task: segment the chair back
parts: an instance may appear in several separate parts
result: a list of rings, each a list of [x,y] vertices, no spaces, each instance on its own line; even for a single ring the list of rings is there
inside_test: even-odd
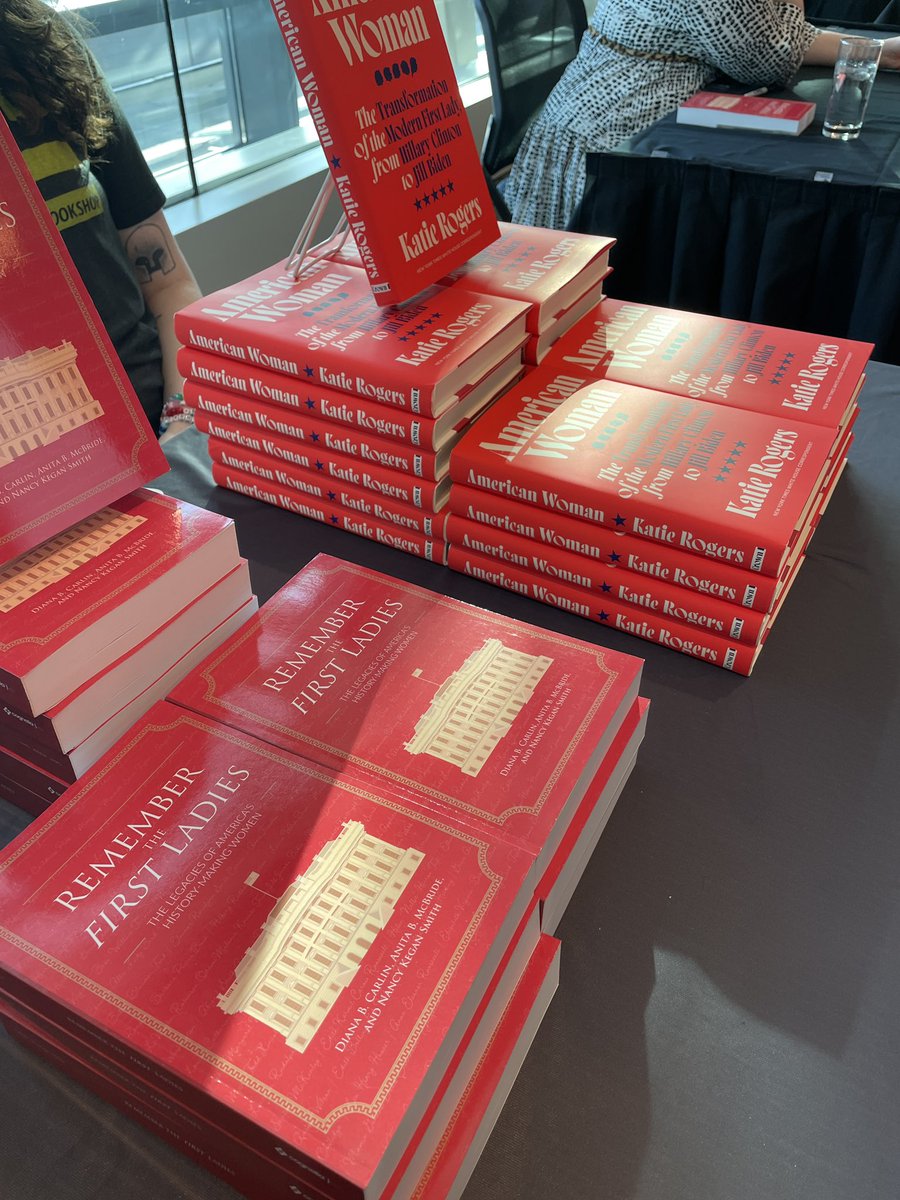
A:
[[[488,175],[496,177],[505,173],[511,165],[525,132],[569,62],[575,57],[588,22],[583,0],[474,0],[483,31],[493,94],[493,114],[489,121],[482,149],[482,162]]]

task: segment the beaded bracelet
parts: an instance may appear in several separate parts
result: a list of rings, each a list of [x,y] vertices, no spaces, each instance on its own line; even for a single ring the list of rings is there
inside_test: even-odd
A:
[[[159,427],[160,433],[164,433],[173,422],[183,422],[189,424],[194,424],[194,410],[185,404],[183,394],[179,392],[171,395],[164,404]]]

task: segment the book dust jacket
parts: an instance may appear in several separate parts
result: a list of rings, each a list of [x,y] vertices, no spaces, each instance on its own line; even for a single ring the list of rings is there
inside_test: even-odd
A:
[[[4,119],[0,116],[0,475],[0,563],[5,562],[169,469],[127,376]]]
[[[509,843],[335,774],[163,701],[89,774],[10,846],[0,868],[0,978],[10,995],[159,1085],[232,1135],[335,1196],[374,1195],[388,1178],[462,1036],[533,894],[534,857]]]
[[[244,628],[171,692],[171,699],[313,760],[357,771],[400,793],[423,797],[439,811],[502,831],[539,853],[570,802],[587,784],[637,693],[642,663],[639,659],[503,617],[321,554],[270,600]]]

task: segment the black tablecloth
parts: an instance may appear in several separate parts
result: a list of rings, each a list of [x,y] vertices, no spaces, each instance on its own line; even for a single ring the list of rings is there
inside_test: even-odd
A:
[[[170,491],[234,516],[261,600],[320,549],[548,627],[646,656],[643,693],[653,700],[647,735],[634,771],[561,925],[562,981],[464,1200],[895,1200],[900,1178],[900,785],[900,469],[900,369],[876,364],[865,387],[852,460],[751,679],[742,678],[212,486],[200,436],[191,430],[166,448],[174,470],[160,482]],[[0,1037],[0,1197],[9,1200],[223,1200],[233,1192]],[[0,801],[0,837],[27,822]]]
[[[805,68],[788,94],[817,102],[817,120],[798,138],[678,125],[673,113],[611,152],[588,156],[588,187],[571,228],[617,236],[608,291],[612,296],[874,342],[878,360],[900,363],[900,73],[882,72],[876,81],[863,130],[858,141],[843,144],[820,136],[831,75],[826,69]]]

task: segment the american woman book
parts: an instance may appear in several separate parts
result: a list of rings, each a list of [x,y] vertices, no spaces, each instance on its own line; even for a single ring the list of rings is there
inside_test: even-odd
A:
[[[521,552],[523,543],[536,561],[564,561],[561,557],[575,555],[586,560],[589,566],[613,572],[623,570],[651,581],[656,579],[741,607],[765,613],[773,606],[779,580],[775,577],[767,577],[645,539],[600,528],[586,528],[582,519],[539,510],[526,504],[513,502],[479,489],[452,484],[448,507],[447,541],[462,549],[494,557]]]
[[[446,516],[445,505],[448,480],[436,484],[395,475],[396,480],[378,477],[377,485],[348,483],[341,477],[331,477],[323,472],[314,474],[278,459],[240,448],[231,443],[211,437],[208,441],[208,451],[213,462],[292,488],[325,504],[338,504],[379,520],[384,520],[443,539]],[[358,472],[364,480],[376,481],[371,472]]]
[[[258,616],[170,694],[174,701],[317,761],[358,771],[392,788],[423,794],[447,812],[498,830],[543,854],[561,833],[637,693],[642,661],[506,618],[321,554],[262,607]]]
[[[168,465],[98,315],[4,119],[0,115],[0,280],[5,298],[0,333],[0,564],[12,559],[167,470]]]
[[[368,0],[364,7],[335,0],[271,0],[336,189],[376,301],[382,305],[402,303],[496,239],[500,232],[433,0]]]
[[[767,575],[779,576],[797,533],[807,519],[827,475],[836,440],[834,429],[604,380],[581,388],[559,404],[524,403],[516,388],[503,396],[453,448],[450,474],[455,481],[542,509],[582,518],[586,525],[618,530]]]
[[[193,713],[161,702],[103,762],[10,846],[0,868],[0,983],[9,996],[144,1076],[254,1151],[282,1164],[302,1183],[338,1200],[379,1196],[448,1067],[534,895],[535,857],[495,833],[448,820],[424,798],[401,798],[323,768]]]
[[[762,647],[762,641],[753,646],[729,640],[718,635],[657,614],[606,603],[596,595],[567,584],[539,580],[529,574],[450,547],[447,565],[465,575],[582,617],[605,627],[618,630],[740,674],[749,675]]]
[[[442,539],[419,531],[419,521],[412,526],[396,521],[397,512],[388,506],[369,502],[343,504],[338,502],[341,498],[353,500],[346,492],[335,491],[335,499],[323,502],[288,484],[264,479],[257,475],[222,465],[214,460],[211,475],[218,486],[285,509],[296,514],[440,564],[445,562],[446,546]],[[370,508],[383,515],[369,516],[366,511]]]
[[[307,267],[298,281],[279,264],[192,303],[175,316],[175,333],[184,346],[264,368],[421,415],[435,417],[523,345],[528,304],[515,300],[477,295],[453,288],[431,287],[403,306],[381,310],[374,302],[363,271],[323,259]]]
[[[163,624],[240,562],[233,522],[228,518],[141,488],[103,508],[0,569],[0,609],[4,617],[0,633],[0,701],[32,717],[44,713]]]
[[[479,293],[525,300],[530,306],[527,322],[528,333],[540,334],[557,322],[576,302],[602,282],[609,269],[609,253],[616,239],[596,235],[563,232],[500,222],[500,238],[445,276],[442,282]]]
[[[837,428],[846,424],[851,417],[873,346],[868,343],[607,298],[593,313],[598,342],[612,353],[605,372],[609,379],[748,410]]]
[[[202,392],[205,387],[236,393],[244,398],[293,409],[307,417],[390,440],[397,440],[422,449],[438,451],[491,401],[522,374],[521,352],[517,350],[465,393],[436,419],[419,416],[402,409],[387,408],[379,402],[328,388],[305,386],[302,380],[182,347],[178,355],[179,368],[191,385],[185,400],[190,403],[196,387]]]
[[[700,91],[678,105],[676,117],[678,123],[718,128],[726,128],[761,131],[784,135],[798,135],[812,123],[816,112],[816,103],[802,100],[707,91]]]

